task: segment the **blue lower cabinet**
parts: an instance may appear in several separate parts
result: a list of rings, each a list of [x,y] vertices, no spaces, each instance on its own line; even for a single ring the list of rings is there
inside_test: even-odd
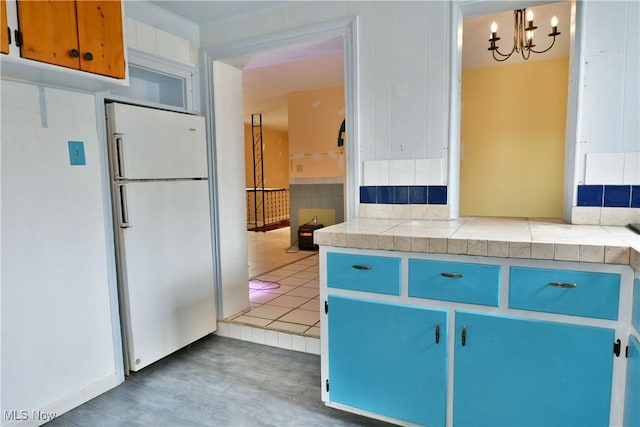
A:
[[[640,427],[640,341],[633,336],[629,336],[629,344],[627,365],[626,388],[625,402],[624,419],[624,427]]]
[[[413,307],[334,296],[328,296],[329,395],[330,401],[366,411],[421,425],[445,426],[447,379],[447,315],[445,311]]]
[[[614,330],[608,329],[458,311],[455,323],[454,401],[453,424],[457,426],[605,426],[609,424],[613,358]]]

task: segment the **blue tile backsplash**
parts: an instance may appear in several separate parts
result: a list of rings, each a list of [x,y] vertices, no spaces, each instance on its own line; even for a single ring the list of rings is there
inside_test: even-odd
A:
[[[360,186],[360,203],[377,204],[438,204],[447,205],[447,186]]]
[[[640,186],[633,185],[580,185],[577,187],[578,191],[577,206],[605,207],[640,208]]]

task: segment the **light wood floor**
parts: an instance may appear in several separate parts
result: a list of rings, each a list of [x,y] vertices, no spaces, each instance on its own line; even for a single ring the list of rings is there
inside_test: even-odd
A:
[[[94,426],[154,426],[236,426],[240,427],[261,426],[382,426],[387,424],[326,407],[321,401],[320,356],[275,348],[211,335],[132,375],[120,386],[49,422],[47,427]]]

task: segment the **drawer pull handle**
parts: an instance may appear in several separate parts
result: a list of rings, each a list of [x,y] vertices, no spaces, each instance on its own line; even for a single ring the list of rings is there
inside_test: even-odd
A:
[[[561,288],[576,288],[578,285],[574,283],[562,282],[549,282],[549,285],[554,287]]]
[[[461,338],[461,345],[464,347],[466,344],[467,333],[467,329],[466,325],[463,325],[462,329]]]
[[[436,324],[435,336],[435,340],[436,344],[439,344],[440,338],[440,325],[438,324]]]
[[[359,270],[370,270],[371,268],[370,266],[362,265],[352,265],[352,268]]]
[[[459,273],[443,272],[442,271],[441,276],[449,278],[458,279],[463,277],[463,275]]]

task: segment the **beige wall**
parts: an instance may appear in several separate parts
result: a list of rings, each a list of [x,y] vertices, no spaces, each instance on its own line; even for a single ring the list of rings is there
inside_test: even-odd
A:
[[[270,188],[289,188],[289,151],[288,136],[287,132],[271,129],[263,128],[264,181],[264,186]],[[253,187],[254,183],[253,170],[253,161],[252,150],[253,152],[251,126],[246,124],[244,128],[245,140],[245,161],[246,179],[247,187]]]
[[[344,108],[345,104],[343,87],[336,87],[314,90],[288,93],[289,148],[290,162],[290,176],[298,178],[340,177],[345,175],[343,147],[337,147],[337,139],[340,126],[345,117]]]
[[[568,57],[551,60],[478,69],[464,70],[462,83],[461,170],[460,215],[465,216],[538,217],[562,218],[565,126],[567,102],[568,68]]]

